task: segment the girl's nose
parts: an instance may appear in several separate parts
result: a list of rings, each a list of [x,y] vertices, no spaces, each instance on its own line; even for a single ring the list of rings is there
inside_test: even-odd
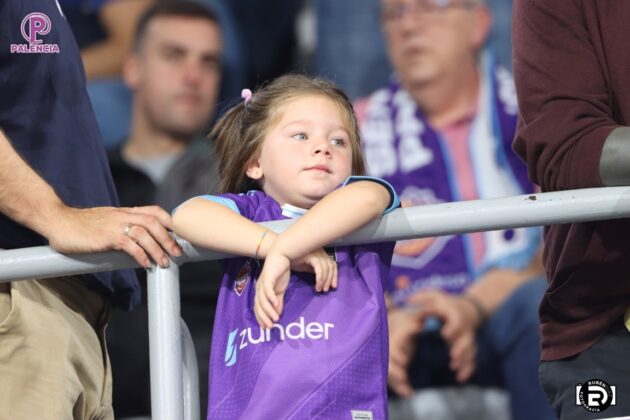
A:
[[[327,139],[325,140],[321,140],[316,143],[314,147],[314,154],[320,154],[331,155],[332,151],[331,146]]]

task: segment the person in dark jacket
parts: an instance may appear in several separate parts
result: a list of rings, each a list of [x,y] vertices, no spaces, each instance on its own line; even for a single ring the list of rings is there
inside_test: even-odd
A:
[[[513,30],[515,79],[520,113],[514,148],[527,164],[530,178],[545,191],[624,185],[630,185],[630,84],[628,78],[630,55],[624,36],[630,16],[630,4],[611,0],[573,0],[567,1],[517,0],[514,5],[514,23]],[[627,219],[548,226],[545,230],[545,264],[549,285],[540,307],[542,356],[540,379],[555,412],[562,419],[587,419],[630,415],[630,365],[626,362],[630,351],[629,315],[630,301],[630,283],[627,278],[630,271],[630,224]]]

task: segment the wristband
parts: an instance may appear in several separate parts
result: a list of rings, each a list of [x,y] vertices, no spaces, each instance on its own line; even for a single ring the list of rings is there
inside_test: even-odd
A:
[[[259,241],[255,252],[254,259],[258,259],[260,249],[264,239],[269,231],[269,229],[265,229],[262,234]]]
[[[488,320],[488,315],[485,309],[482,305],[478,298],[470,294],[463,294],[459,296],[468,301],[474,306],[479,318],[479,326],[481,326]]]

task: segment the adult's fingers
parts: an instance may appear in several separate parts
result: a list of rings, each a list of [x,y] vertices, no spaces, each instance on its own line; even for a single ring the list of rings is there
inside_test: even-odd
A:
[[[166,228],[167,227],[160,218],[153,215],[139,212],[136,208],[129,212],[127,224],[139,226],[145,229],[147,235],[151,236],[150,240],[157,243],[160,248],[175,257],[181,255],[181,249],[177,243],[169,233]],[[149,252],[156,262],[161,261],[160,257],[164,256],[156,254],[164,254],[161,250],[159,253],[155,254]],[[135,238],[139,243],[141,238]],[[159,213],[155,210],[152,211]]]
[[[150,268],[152,263],[142,247],[139,246],[135,241],[128,237],[124,237],[120,243],[120,250],[124,251],[129,255],[141,266],[145,268]]]
[[[422,291],[411,296],[407,299],[406,303],[408,307],[417,308],[417,314],[419,318],[423,320],[428,317],[433,316],[442,317],[444,311],[443,300],[441,295],[430,290],[428,291]]]
[[[465,334],[467,331],[464,324],[463,319],[455,307],[448,307],[446,311],[444,312],[444,316],[442,317],[443,325],[440,332],[442,337],[446,342],[451,343],[463,334]]]
[[[471,348],[472,343],[469,335],[462,335],[451,344],[449,352],[451,361],[451,367],[456,370],[466,359],[469,355]]]
[[[414,393],[409,383],[406,367],[402,365],[395,363],[390,363],[388,371],[388,382],[391,389],[397,394],[401,396],[406,398],[410,397]]]
[[[440,290],[434,289],[424,289],[413,294],[407,298],[406,303],[421,306],[428,304],[435,304],[441,300],[446,294]]]
[[[120,208],[131,213],[136,214],[141,214],[148,215],[154,217],[164,226],[170,230],[172,230],[172,219],[170,214],[160,207],[155,205],[150,206],[130,207]]]
[[[467,381],[468,381],[474,372],[476,367],[474,361],[472,362],[467,364],[459,370],[456,373],[456,379],[459,383],[463,383]]]
[[[461,382],[467,380],[474,371],[476,350],[475,337],[469,333],[461,336],[452,343],[450,350],[450,368],[455,371],[457,380]]]
[[[403,349],[403,343],[400,342],[400,340],[395,340],[397,341],[390,346],[390,361],[398,365],[406,365],[408,360],[405,349]]]
[[[130,224],[125,227],[125,235],[140,247],[143,251],[143,253],[150,255],[153,260],[162,267],[165,268],[169,266],[169,258],[161,247],[146,230],[142,226]]]

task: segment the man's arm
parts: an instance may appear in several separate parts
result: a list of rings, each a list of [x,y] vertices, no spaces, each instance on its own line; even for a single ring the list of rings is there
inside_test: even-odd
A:
[[[544,273],[541,252],[538,252],[532,260],[527,268],[523,270],[495,269],[490,270],[469,286],[464,295],[470,296],[480,304],[482,309],[487,316],[491,316],[516,289],[526,282],[533,279],[541,277]]]
[[[86,74],[88,80],[119,75],[126,55],[130,50],[137,21],[144,11],[152,4],[154,0],[112,0],[105,3],[99,12],[99,18],[105,30],[107,37],[104,41],[86,48],[81,51]]]
[[[162,266],[168,265],[168,258],[164,250],[174,256],[180,255],[179,247],[164,228],[170,226],[170,216],[163,210],[155,206],[127,209],[108,207],[101,207],[86,209],[78,209],[66,206],[51,187],[22,159],[11,145],[5,133],[0,128],[0,211],[12,219],[47,238],[51,246],[61,252],[96,252],[110,250],[120,250],[128,252],[141,266],[150,267],[149,256]],[[126,235],[125,230],[129,224],[131,228]]]
[[[627,130],[610,134],[621,126],[613,120],[611,95],[599,55],[593,46],[595,42],[587,25],[587,13],[596,13],[587,9],[595,6],[575,1],[516,0],[514,4],[513,26],[514,74],[519,103],[520,119],[514,146],[518,154],[526,160],[531,178],[545,191],[623,184],[630,184],[629,172],[612,155],[619,152],[630,157],[629,145],[615,140],[625,136],[625,143],[630,141]]]
[[[630,127],[618,127],[612,131],[605,141],[599,166],[599,170],[601,181],[604,186],[625,186],[630,185]]]
[[[0,128],[0,212],[46,237],[45,231],[54,223],[55,215],[64,205],[51,187],[24,162],[11,145],[5,133]]]

